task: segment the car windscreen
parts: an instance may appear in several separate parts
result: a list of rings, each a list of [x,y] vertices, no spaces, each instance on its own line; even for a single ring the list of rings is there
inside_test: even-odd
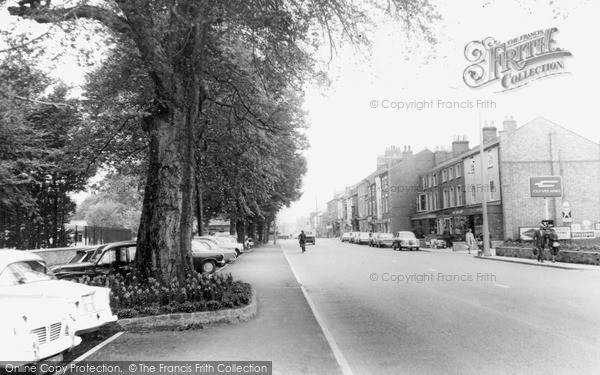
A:
[[[399,232],[398,235],[399,237],[408,238],[416,238],[413,232]]]
[[[192,252],[196,252],[209,251],[211,250],[210,246],[205,242],[199,241],[192,241]]]
[[[394,235],[390,233],[381,233],[378,237],[378,238],[385,239],[393,239],[394,237]]]
[[[36,261],[22,261],[20,262],[16,262],[9,265],[0,273],[0,285],[5,286],[23,284],[48,280],[51,278],[45,274],[46,268],[43,263]]]

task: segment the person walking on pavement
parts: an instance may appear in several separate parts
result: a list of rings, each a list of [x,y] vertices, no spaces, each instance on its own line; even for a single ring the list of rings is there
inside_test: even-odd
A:
[[[471,250],[473,249],[476,244],[476,241],[471,228],[469,228],[467,233],[465,237],[466,242],[468,249],[468,254],[471,254]]]
[[[298,238],[299,238],[299,243],[303,253],[305,252],[306,236],[303,230],[301,230],[301,233]]]
[[[444,229],[442,236],[442,237],[445,242],[447,248],[452,248],[452,235],[449,230],[447,226]]]
[[[541,224],[539,229],[535,231],[534,235],[533,240],[534,245],[537,250],[537,261],[543,263],[544,261],[544,249],[548,240],[548,236],[546,232],[546,228],[545,224]]]

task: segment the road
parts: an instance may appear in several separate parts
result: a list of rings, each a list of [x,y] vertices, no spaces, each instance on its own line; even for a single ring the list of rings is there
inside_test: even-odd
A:
[[[414,251],[395,251],[345,243],[332,239],[317,239],[316,246],[308,245],[306,254],[300,252],[296,241],[280,241],[299,283],[304,287],[354,374],[480,374],[539,374],[598,374],[600,364],[600,272],[558,269],[484,260],[462,253]]]

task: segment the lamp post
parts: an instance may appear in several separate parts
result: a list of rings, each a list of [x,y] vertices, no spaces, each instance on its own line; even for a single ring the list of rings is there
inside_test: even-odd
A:
[[[484,162],[484,142],[483,131],[481,125],[481,117],[479,113],[479,122],[480,144],[480,158],[481,162],[482,184],[481,183],[482,189],[482,206],[483,226],[482,230],[483,234],[483,242],[484,256],[490,256],[491,254],[489,244],[489,233],[487,213],[487,201],[484,187],[487,180],[487,168]]]

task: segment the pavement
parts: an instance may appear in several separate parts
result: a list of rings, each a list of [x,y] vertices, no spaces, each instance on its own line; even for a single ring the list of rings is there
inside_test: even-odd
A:
[[[448,249],[437,249],[421,248],[421,250],[431,252],[453,253],[459,255],[471,256],[478,259],[524,264],[535,266],[564,269],[577,270],[600,270],[600,266],[596,265],[592,265],[558,262],[551,262],[551,260],[547,260],[542,263],[537,261],[536,259],[530,259],[513,257],[497,256],[495,253],[495,249],[491,249],[491,256],[477,256],[476,251],[471,251],[471,255],[466,251],[452,251]]]
[[[241,280],[252,284],[257,294],[257,317],[249,322],[227,325],[209,326],[199,330],[163,332],[126,333],[87,359],[89,361],[123,361],[135,359],[141,361],[159,360],[164,361],[273,361],[273,374],[339,374],[343,373],[329,344],[280,246],[270,244],[256,247],[242,256],[233,264],[224,269],[223,273],[231,273],[236,280]]]

